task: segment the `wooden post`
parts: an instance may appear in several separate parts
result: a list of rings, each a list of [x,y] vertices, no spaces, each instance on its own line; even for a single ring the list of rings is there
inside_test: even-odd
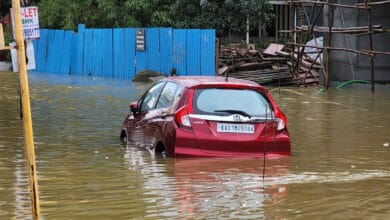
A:
[[[296,38],[296,9],[295,5],[294,0],[293,0],[289,2],[289,9],[291,13],[290,14],[290,19],[293,23],[292,26],[291,39],[293,43],[292,46],[292,52],[296,51],[295,50],[295,45],[293,44],[297,43]],[[292,64],[291,75],[295,76],[294,70],[295,64],[294,53],[291,53],[291,60]]]
[[[11,46],[5,46],[5,42],[4,37],[3,27],[1,23],[0,24],[0,51],[3,50],[9,50],[14,48]]]
[[[14,29],[16,41],[18,62],[20,83],[20,87],[22,106],[24,134],[25,149],[25,153],[27,158],[28,165],[29,185],[31,201],[32,209],[32,213],[33,219],[39,219],[40,211],[38,188],[34,146],[33,136],[32,121],[30,105],[30,99],[28,81],[26,63],[26,58],[24,40],[22,29],[22,25],[20,7],[20,0],[12,0],[12,4],[14,25]]]
[[[330,55],[330,49],[332,42],[332,35],[333,17],[333,10],[331,2],[331,0],[327,0],[325,8],[326,6],[327,8],[327,13],[328,36],[328,40],[326,52],[326,62],[325,81],[325,85],[327,89],[329,88],[329,84],[330,66],[330,61],[329,63]]]
[[[374,81],[375,77],[374,70],[374,59],[375,53],[372,53],[373,49],[373,40],[372,33],[373,35],[372,26],[372,12],[371,7],[367,4],[371,1],[368,0],[365,0],[365,7],[367,8],[368,14],[368,23],[369,43],[370,51],[371,51],[369,55],[370,62],[371,78],[371,93],[374,94]]]
[[[5,45],[4,35],[2,23],[0,23],[0,48],[3,48]]]
[[[277,11],[275,25],[275,32],[276,42],[279,42],[279,23],[280,19],[279,21],[279,16],[281,16],[280,9],[282,7],[276,6],[277,10],[275,11]]]

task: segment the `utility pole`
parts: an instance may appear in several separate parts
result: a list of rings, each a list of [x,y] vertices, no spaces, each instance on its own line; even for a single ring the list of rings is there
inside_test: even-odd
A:
[[[22,28],[21,14],[20,9],[20,0],[12,0],[12,5],[14,26],[15,38],[16,42],[19,72],[20,84],[21,99],[22,103],[23,123],[24,131],[25,153],[27,158],[28,165],[29,185],[31,201],[32,211],[32,215],[34,220],[39,219],[40,214],[39,195],[38,191],[37,174],[35,158],[35,154],[33,136],[32,121],[30,103],[30,99],[28,81],[27,71],[26,64],[26,58],[24,40]]]

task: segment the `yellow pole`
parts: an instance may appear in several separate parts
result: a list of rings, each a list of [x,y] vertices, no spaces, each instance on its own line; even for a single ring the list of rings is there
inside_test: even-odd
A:
[[[24,134],[25,150],[27,158],[28,165],[29,185],[31,201],[33,219],[39,219],[40,212],[39,199],[37,177],[33,136],[32,121],[30,103],[30,99],[28,81],[26,65],[26,58],[24,40],[22,29],[21,15],[20,10],[20,0],[13,0],[12,2],[14,25],[14,29],[16,41],[19,72],[20,84],[21,88],[20,88],[22,104],[22,108],[24,129]]]

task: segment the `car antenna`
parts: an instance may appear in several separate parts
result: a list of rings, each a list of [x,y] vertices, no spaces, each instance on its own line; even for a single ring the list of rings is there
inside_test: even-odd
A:
[[[228,82],[228,70],[225,74],[225,82]]]
[[[267,132],[268,128],[267,130],[268,124],[268,109],[266,103],[265,105],[265,138],[264,147],[263,164],[263,182],[264,184],[265,174],[266,159],[266,155],[267,139]]]

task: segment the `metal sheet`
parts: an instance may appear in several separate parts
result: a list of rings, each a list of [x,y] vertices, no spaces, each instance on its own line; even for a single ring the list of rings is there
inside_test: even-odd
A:
[[[201,56],[201,33],[200,29],[193,29],[191,30],[187,30],[187,37],[186,41],[187,55],[186,59],[187,67],[187,75],[200,75],[201,73],[201,60],[200,62]]]
[[[146,29],[145,36],[146,34],[145,51],[137,51],[135,47],[136,35],[136,28],[116,29],[85,29],[85,25],[79,25],[78,33],[68,32],[61,30],[41,30],[41,39],[34,41],[37,66],[36,70],[42,72],[55,72],[98,76],[131,79],[138,72],[144,70],[149,69],[169,75],[172,69],[175,68],[178,75],[215,75],[215,30],[183,29],[161,28],[152,28]]]
[[[54,30],[53,32],[49,32],[48,41],[51,42],[48,47],[48,68],[47,72],[54,73],[58,73],[60,70],[60,60],[62,55],[62,51],[63,47],[62,46],[64,39],[64,35],[65,31],[61,30]]]
[[[63,45],[63,49],[61,51],[61,59],[58,61],[60,61],[59,72],[62,73],[69,74],[70,72],[70,67],[72,52],[73,35],[72,31],[66,31],[64,35]]]
[[[72,53],[71,64],[71,73],[79,75],[83,74],[83,67],[84,47],[84,43],[85,25],[79,23],[78,28],[78,32],[74,35],[74,39],[72,49],[73,49]]]
[[[160,49],[159,44],[160,46],[159,33],[159,29],[157,28],[148,28],[146,32],[146,48],[148,56],[147,57],[148,69],[153,70],[157,72],[161,72],[161,68]]]
[[[216,71],[215,58],[215,30],[213,29],[209,29],[205,30],[201,30],[201,45],[202,49],[201,56],[201,75],[207,75],[214,76]]]
[[[171,28],[161,28],[159,29],[160,47],[160,52],[161,68],[161,72],[170,75],[170,73],[173,67],[172,61],[173,43],[173,29]]]
[[[113,76],[113,29],[103,29],[102,31],[101,40],[99,43],[101,46],[101,50],[102,52],[99,57],[101,61],[102,70],[102,76],[112,78]]]
[[[33,39],[35,51],[36,71],[40,72],[44,72],[46,70],[47,58],[47,54],[46,47],[48,43],[47,39],[49,30],[45,29],[41,29],[40,32],[40,39],[34,40]]]
[[[186,31],[182,29],[174,29],[173,34],[173,53],[172,58],[173,68],[176,68],[177,74],[177,75],[182,76],[188,75],[187,74],[187,70],[186,59],[187,53],[186,42]]]
[[[95,76],[103,76],[102,65],[102,53],[104,53],[103,48],[101,43],[102,41],[102,30],[100,29],[93,29],[93,44],[92,42],[93,51],[94,51],[92,55],[92,67],[93,71],[92,75]]]
[[[93,30],[91,29],[85,29],[84,36],[84,44],[83,63],[83,70],[82,74],[86,76],[91,74],[91,76],[93,71],[92,67],[93,63],[92,62],[93,56],[93,50],[92,43]]]
[[[125,71],[124,76],[123,78],[127,79],[131,79],[135,74],[136,69],[135,68],[135,38],[136,30],[133,28],[126,28],[125,31],[125,48],[124,52],[125,62]]]
[[[117,29],[113,29],[113,77],[116,78],[123,78],[120,76],[124,75],[125,69],[125,55],[124,57],[125,49],[125,43],[124,38],[125,36],[124,29],[118,28]]]

